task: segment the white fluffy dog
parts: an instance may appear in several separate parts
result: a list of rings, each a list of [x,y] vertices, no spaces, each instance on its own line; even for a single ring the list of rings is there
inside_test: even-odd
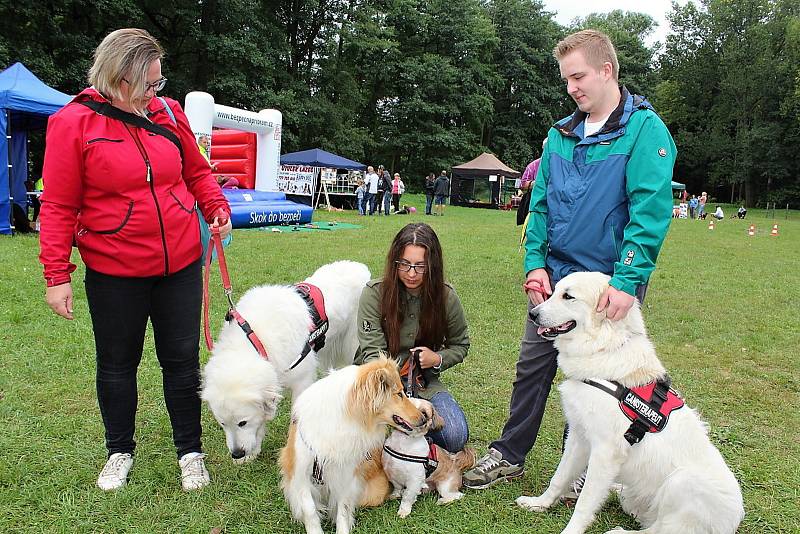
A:
[[[429,431],[443,428],[444,422],[429,401],[417,398],[410,399],[427,418],[429,423],[411,432],[405,430],[395,429],[385,441],[382,456],[382,462],[384,470],[393,487],[391,498],[401,498],[398,515],[404,518],[410,514],[418,496],[426,489],[436,490],[440,496],[436,504],[444,505],[464,497],[460,490],[463,470],[473,467],[476,457],[474,449],[468,448],[453,454],[435,444],[429,444],[425,436]]]
[[[320,512],[327,512],[336,519],[336,534],[348,534],[353,526],[355,508],[362,502],[372,500],[364,493],[371,484],[363,466],[370,462],[369,454],[378,454],[388,426],[411,432],[427,424],[427,417],[406,397],[395,362],[384,357],[359,366],[349,366],[334,372],[314,383],[297,398],[292,408],[292,419],[286,445],[281,451],[280,460],[283,491],[295,519],[303,522],[307,534],[322,534]],[[377,485],[382,493],[389,488],[387,483]],[[382,500],[386,494],[377,496]],[[384,481],[386,476],[380,471]]]
[[[266,285],[249,289],[237,303],[237,309],[258,336],[268,355],[267,361],[260,356],[236,322],[226,322],[220,333],[211,357],[204,369],[201,396],[208,404],[214,416],[225,431],[227,446],[234,461],[240,463],[253,460],[260,452],[268,421],[273,419],[284,388],[289,388],[294,399],[317,379],[317,367],[325,369],[350,365],[357,348],[356,316],[359,297],[371,275],[366,265],[350,261],[338,261],[321,267],[305,281],[318,287],[324,296],[324,305],[329,323],[325,344],[317,355],[313,349],[293,370],[289,367],[300,355],[309,337],[309,329],[313,322],[312,315],[306,302],[292,286]]]
[[[638,303],[631,309],[625,319],[615,322],[596,312],[599,297],[608,286],[609,277],[599,273],[575,273],[564,278],[557,284],[551,297],[531,311],[531,317],[539,326],[540,335],[555,339],[559,366],[567,379],[559,387],[569,430],[562,459],[547,489],[540,497],[519,497],[518,505],[533,511],[545,511],[567,493],[571,483],[588,467],[586,479],[571,518],[563,533],[576,534],[586,530],[605,501],[614,482],[621,483],[620,501],[623,508],[646,529],[639,531],[653,534],[696,533],[734,534],[744,515],[742,495],[736,479],[719,452],[709,441],[706,426],[695,411],[685,406],[671,413],[662,432],[646,432],[641,441],[632,445],[624,437],[632,423],[620,409],[620,402],[609,393],[583,381],[613,381],[629,389],[666,378],[666,372],[647,336]]]

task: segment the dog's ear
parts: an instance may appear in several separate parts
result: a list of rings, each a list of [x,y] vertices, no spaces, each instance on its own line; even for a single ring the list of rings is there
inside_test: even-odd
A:
[[[445,421],[434,409],[433,413],[433,417],[432,421],[433,421],[431,425],[430,430],[441,430],[445,425]]]
[[[373,413],[380,412],[391,396],[399,380],[399,375],[394,362],[384,358],[363,365],[358,371],[358,375],[351,391],[351,406],[364,408]]]
[[[278,403],[282,400],[282,396],[279,394],[271,392],[266,392],[262,399],[262,408],[267,418],[271,420],[275,417],[277,411]]]

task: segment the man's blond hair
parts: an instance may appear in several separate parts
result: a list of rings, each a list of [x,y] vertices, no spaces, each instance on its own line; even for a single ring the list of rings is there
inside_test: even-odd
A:
[[[126,28],[114,31],[106,36],[94,52],[94,62],[88,73],[88,81],[95,89],[113,102],[123,100],[120,88],[123,78],[129,83],[129,102],[135,113],[146,117],[147,72],[154,60],[161,60],[164,56],[163,49],[156,39],[143,29]]]
[[[587,29],[569,35],[559,42],[553,50],[553,55],[557,61],[561,61],[565,56],[576,50],[582,50],[589,65],[598,70],[602,69],[603,65],[607,62],[612,65],[612,76],[614,80],[619,80],[619,64],[614,46],[609,37],[604,33],[597,30]]]

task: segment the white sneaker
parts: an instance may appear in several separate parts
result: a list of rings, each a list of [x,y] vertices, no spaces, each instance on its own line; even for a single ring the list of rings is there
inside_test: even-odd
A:
[[[104,491],[109,491],[118,489],[124,486],[127,482],[127,477],[133,463],[133,456],[129,453],[114,453],[109,458],[101,471],[97,480],[97,486]]]
[[[210,484],[210,477],[204,463],[205,454],[194,452],[187,454],[180,458],[179,463],[181,470],[181,479],[183,490],[188,491],[199,489],[204,487]]]

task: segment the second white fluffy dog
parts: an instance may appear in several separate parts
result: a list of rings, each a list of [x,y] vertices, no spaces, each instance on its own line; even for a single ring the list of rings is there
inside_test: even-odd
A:
[[[734,534],[744,515],[742,496],[737,480],[708,436],[707,428],[695,411],[685,406],[671,412],[662,430],[645,432],[636,443],[637,433],[620,406],[631,401],[660,426],[664,423],[663,412],[651,408],[629,396],[631,389],[665,380],[666,372],[647,336],[638,303],[619,321],[612,321],[596,310],[600,296],[608,286],[609,277],[600,273],[574,273],[558,282],[551,297],[531,311],[531,318],[539,327],[539,335],[555,340],[559,367],[567,378],[560,386],[563,409],[569,428],[562,459],[546,491],[540,497],[519,497],[516,503],[529,510],[544,511],[566,494],[572,482],[587,468],[586,479],[571,518],[562,534],[579,534],[585,532],[609,494],[613,482],[621,482],[620,503],[645,529],[641,533]],[[669,392],[664,405],[683,406],[679,398]],[[613,388],[623,388],[620,400],[609,394]],[[633,531],[614,530],[614,534]]]
[[[214,416],[225,431],[227,446],[235,463],[251,461],[260,453],[267,423],[274,418],[284,388],[290,389],[294,399],[317,379],[317,370],[350,365],[357,348],[356,314],[359,296],[370,276],[368,268],[363,264],[350,261],[338,261],[321,267],[305,281],[320,288],[324,298],[324,305],[329,324],[324,347],[316,354],[313,350],[294,369],[290,369],[305,347],[313,319],[307,303],[292,286],[266,285],[249,289],[237,303],[237,309],[250,325],[264,346],[268,355],[267,361],[259,355],[236,322],[226,322],[220,333],[211,357],[204,369],[201,397],[207,402]]]

